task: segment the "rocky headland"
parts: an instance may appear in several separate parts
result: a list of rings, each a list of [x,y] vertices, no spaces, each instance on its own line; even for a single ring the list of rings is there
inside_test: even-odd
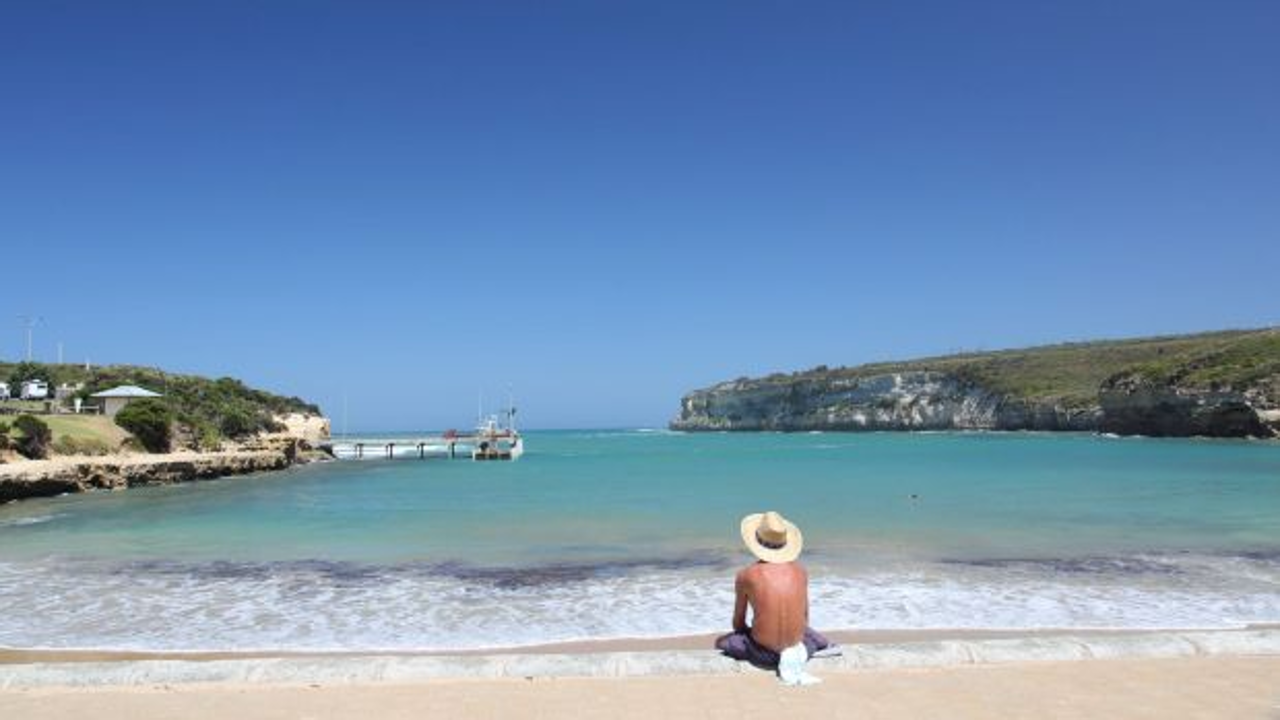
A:
[[[286,429],[279,432],[257,436],[223,449],[212,451],[181,450],[168,453],[123,452],[100,456],[62,456],[40,460],[22,460],[0,464],[0,503],[24,499],[98,490],[118,490],[141,486],[164,485],[282,470],[295,465],[330,459],[330,455],[319,449],[319,443],[329,436],[329,422],[324,417],[295,415],[279,419]]]
[[[260,450],[231,450],[212,452],[182,451],[160,455],[144,455],[140,454],[77,458],[69,457],[29,461],[0,465],[0,502],[101,489],[114,490],[147,485],[161,485],[284,469],[292,465],[296,456],[286,451]]]
[[[687,394],[670,428],[688,431],[760,431],[995,430],[1092,431],[1155,436],[1270,437],[1280,435],[1280,327],[1260,330],[1067,344],[987,353],[975,353],[836,369],[821,367],[802,372],[728,381]]]
[[[25,362],[0,364],[0,379],[13,388],[30,379],[42,380],[51,390],[43,402],[10,400],[3,404],[0,420],[0,502],[98,489],[120,489],[144,485],[159,485],[285,469],[292,465],[330,457],[318,449],[329,436],[329,422],[315,404],[253,388],[232,377],[212,378],[167,372],[154,367],[130,365],[89,366]],[[131,400],[126,410],[107,415],[96,393],[121,386],[135,386],[157,393],[154,397]],[[129,410],[137,410],[131,420],[124,419]]]

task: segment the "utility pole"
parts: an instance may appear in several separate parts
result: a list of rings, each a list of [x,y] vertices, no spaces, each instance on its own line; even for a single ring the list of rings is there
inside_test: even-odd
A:
[[[26,362],[32,361],[33,353],[33,329],[40,323],[42,318],[35,316],[19,315],[19,319],[23,321],[26,326],[27,341]]]

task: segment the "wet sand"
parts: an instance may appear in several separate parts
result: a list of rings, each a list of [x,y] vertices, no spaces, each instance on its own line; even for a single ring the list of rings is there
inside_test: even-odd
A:
[[[713,648],[717,634],[706,634],[655,638],[632,638],[582,641],[464,650],[411,652],[399,651],[305,652],[252,651],[240,652],[166,652],[94,650],[59,650],[0,648],[0,665],[22,663],[110,662],[118,661],[163,660],[205,661],[285,657],[296,658],[355,657],[375,654],[383,656],[465,656],[516,654],[582,654],[616,652],[653,652],[669,650],[700,650]],[[1069,629],[1005,630],[927,629],[923,630],[839,630],[824,633],[832,640],[843,645],[924,642],[943,640],[977,640],[1032,637],[1047,637],[1066,634],[1080,637],[1147,634],[1147,630],[1075,630]],[[1251,625],[1248,629],[1280,629],[1280,625]]]

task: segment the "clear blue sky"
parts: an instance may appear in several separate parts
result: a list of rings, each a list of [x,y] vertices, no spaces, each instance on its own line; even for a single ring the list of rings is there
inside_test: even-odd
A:
[[[545,427],[661,425],[675,413],[683,391],[736,376],[979,348],[1280,323],[1280,3],[1272,2],[632,2],[30,2],[0,8],[0,298],[0,358],[26,352],[19,313],[44,317],[35,334],[37,358],[51,361],[61,340],[68,360],[141,363],[182,371],[240,377],[254,385],[319,401],[336,419],[346,391],[352,429],[433,428],[470,424],[481,387],[491,399],[514,387],[526,424]]]

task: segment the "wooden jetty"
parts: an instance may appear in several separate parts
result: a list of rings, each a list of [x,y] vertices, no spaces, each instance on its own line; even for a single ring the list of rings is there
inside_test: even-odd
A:
[[[350,459],[413,457],[424,459],[431,457],[445,457],[452,459],[457,457],[459,441],[447,442],[437,437],[415,438],[378,439],[377,438],[339,439],[323,443],[320,446],[339,460]],[[470,449],[464,444],[464,452]]]
[[[321,447],[337,459],[342,460],[414,458],[419,459],[439,459],[512,460],[518,458],[523,452],[523,440],[519,433],[510,429],[484,426],[478,431],[471,433],[446,432],[440,435],[397,438],[341,438],[322,443]]]

